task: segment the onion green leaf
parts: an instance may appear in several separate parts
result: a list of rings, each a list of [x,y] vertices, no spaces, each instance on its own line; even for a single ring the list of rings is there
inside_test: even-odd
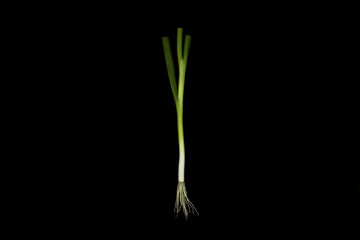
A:
[[[177,89],[177,85],[175,76],[175,72],[173,59],[169,39],[168,37],[163,37],[162,39],[166,65],[169,79],[171,88],[174,98],[176,104],[177,106],[177,95],[178,97]]]

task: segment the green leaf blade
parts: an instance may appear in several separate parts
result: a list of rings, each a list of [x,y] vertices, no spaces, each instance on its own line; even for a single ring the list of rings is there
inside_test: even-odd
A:
[[[171,88],[174,98],[175,103],[177,103],[177,97],[178,95],[177,90],[177,86],[175,74],[175,69],[172,54],[169,39],[168,37],[163,37],[162,40],[164,53],[167,70]]]
[[[184,55],[185,69],[187,64],[189,54],[191,41],[191,37],[190,35],[186,35],[185,37],[184,50]]]
[[[177,31],[177,54],[179,66],[180,66],[180,62],[183,58],[182,52],[183,54],[182,38],[183,34],[183,30],[182,28],[178,28]]]

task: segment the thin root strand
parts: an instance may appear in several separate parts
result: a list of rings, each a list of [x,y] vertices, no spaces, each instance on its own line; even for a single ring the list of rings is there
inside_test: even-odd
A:
[[[188,217],[189,212],[190,213],[199,215],[199,214],[195,207],[188,198],[187,195],[185,184],[184,182],[178,182],[177,188],[176,201],[175,205],[174,212],[176,212],[176,217],[181,210],[182,210],[185,216],[185,219],[189,218]]]

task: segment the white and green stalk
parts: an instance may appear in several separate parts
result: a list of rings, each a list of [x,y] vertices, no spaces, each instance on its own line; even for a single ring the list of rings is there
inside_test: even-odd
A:
[[[183,29],[178,27],[177,32],[177,53],[179,73],[179,86],[177,87],[175,76],[175,69],[171,51],[170,43],[168,37],[163,37],[162,39],[166,65],[172,91],[176,107],[177,115],[178,136],[179,148],[178,182],[175,206],[175,211],[177,215],[182,209],[184,213],[186,220],[189,212],[194,214],[195,212],[198,213],[196,209],[193,205],[188,198],[185,186],[185,145],[184,141],[183,118],[183,105],[184,93],[185,77],[186,69],[190,47],[191,39],[191,35],[186,35],[185,38],[184,49],[182,43],[182,37]]]

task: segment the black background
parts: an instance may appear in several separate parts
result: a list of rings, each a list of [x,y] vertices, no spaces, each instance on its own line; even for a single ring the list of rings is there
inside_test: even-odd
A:
[[[352,154],[356,144],[349,139],[356,134],[354,109],[350,107],[357,97],[351,93],[351,85],[341,89],[340,84],[346,78],[352,63],[344,54],[349,54],[352,33],[335,13],[321,6],[244,6],[238,11],[230,7],[225,10],[196,9],[183,15],[165,11],[146,10],[148,6],[141,5],[142,11],[129,11],[125,7],[118,11],[109,7],[103,9],[80,7],[52,7],[17,22],[17,27],[10,36],[13,54],[8,62],[18,64],[14,76],[26,80],[21,89],[20,111],[22,116],[19,121],[30,133],[20,133],[15,141],[23,141],[29,150],[22,150],[28,157],[15,160],[11,181],[13,185],[11,197],[14,222],[28,225],[37,223],[37,228],[55,233],[72,231],[91,234],[95,232],[117,235],[131,227],[155,226],[153,230],[162,232],[170,226],[185,230],[194,226],[205,234],[210,230],[268,235],[275,234],[299,234],[340,225],[344,220],[349,225],[359,220],[359,181],[356,159]],[[184,106],[184,127],[186,150],[186,185],[190,199],[200,212],[200,216],[191,216],[187,222],[180,215],[176,220],[173,211],[177,181],[178,148],[175,108],[165,66],[161,37],[169,36],[175,57],[176,27],[184,27],[184,34],[193,35],[186,76]]]

